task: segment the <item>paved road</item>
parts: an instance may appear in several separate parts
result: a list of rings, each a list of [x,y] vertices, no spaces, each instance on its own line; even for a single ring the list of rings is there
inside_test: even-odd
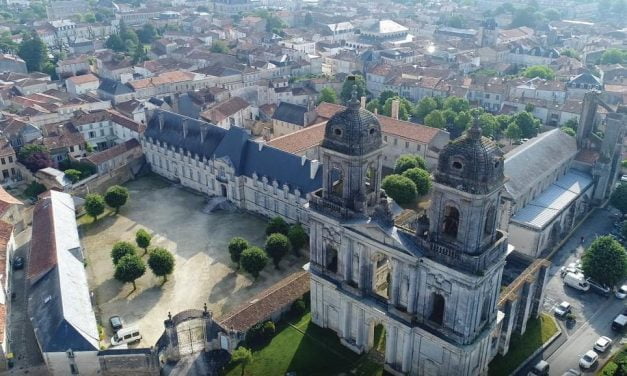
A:
[[[621,340],[611,330],[610,326],[613,319],[623,308],[625,302],[617,299],[613,296],[603,297],[591,292],[581,292],[564,285],[559,273],[560,268],[580,258],[585,248],[580,245],[580,238],[585,237],[584,246],[589,245],[595,237],[608,233],[612,228],[614,221],[611,210],[606,209],[597,209],[575,232],[560,248],[551,259],[552,263],[549,273],[549,279],[545,288],[545,299],[543,303],[543,309],[550,313],[556,305],[565,300],[571,303],[573,307],[573,312],[577,318],[576,324],[572,327],[566,328],[563,322],[559,321],[563,334],[554,345],[550,346],[528,365],[533,365],[540,359],[546,359],[550,364],[551,370],[550,374],[560,376],[569,369],[578,369],[579,357],[591,348],[597,338],[603,335],[614,338],[616,343]],[[609,352],[600,358],[601,362],[609,356]],[[526,375],[527,367],[518,375]]]

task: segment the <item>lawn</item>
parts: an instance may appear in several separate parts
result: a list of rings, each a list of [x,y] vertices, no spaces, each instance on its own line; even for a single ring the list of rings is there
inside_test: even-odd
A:
[[[620,351],[613,355],[596,375],[607,376],[621,375],[625,374],[624,372],[627,367],[627,347],[623,347]]]
[[[509,350],[505,356],[497,355],[493,361],[489,365],[489,376],[503,376],[510,375],[517,367],[556,333],[558,329],[555,320],[549,315],[544,313],[537,319],[530,319],[527,324],[527,329],[524,335],[513,334],[511,340]]]
[[[308,313],[299,320],[293,324],[297,329],[286,324],[278,327],[278,332],[268,345],[258,350],[253,352],[253,361],[245,370],[244,375],[253,376],[266,376],[283,375],[290,371],[296,372],[297,375],[334,375],[357,368],[356,374],[372,376],[381,375],[382,366],[368,360],[366,356],[359,356],[341,345],[336,335],[328,329],[321,328],[311,322],[311,315]],[[242,376],[241,366],[233,367],[229,367],[226,372],[227,376]]]

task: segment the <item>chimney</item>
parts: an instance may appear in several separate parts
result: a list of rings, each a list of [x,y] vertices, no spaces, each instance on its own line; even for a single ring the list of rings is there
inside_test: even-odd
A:
[[[158,114],[159,130],[162,131],[163,131],[164,119],[163,112],[159,112]]]
[[[374,114],[377,115],[378,115],[378,109],[376,106],[374,109]]]
[[[394,99],[391,104],[391,117],[398,121],[399,118],[399,109],[400,103],[399,99]]]
[[[183,119],[182,122],[182,124],[183,138],[186,138],[188,131],[188,119]]]
[[[360,99],[360,106],[362,109],[366,109],[366,97],[364,96],[363,95]]]
[[[313,160],[311,161],[310,172],[310,179],[314,179],[316,175],[318,169],[320,165],[320,162],[317,160]]]
[[[304,166],[307,160],[307,158],[304,154],[302,157],[301,155],[301,166]]]

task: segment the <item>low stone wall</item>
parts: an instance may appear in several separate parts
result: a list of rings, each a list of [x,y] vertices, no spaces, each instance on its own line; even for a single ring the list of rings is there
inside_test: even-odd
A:
[[[160,367],[158,357],[154,350],[146,348],[137,348],[133,349],[111,349],[98,352],[98,358],[100,365],[101,374],[105,376],[126,376],[130,375],[137,376],[156,376],[160,374]]]
[[[143,156],[130,162],[126,165],[98,176],[88,178],[73,185],[69,193],[74,195],[83,197],[90,193],[104,193],[111,185],[120,185],[134,179],[145,163],[145,159]]]

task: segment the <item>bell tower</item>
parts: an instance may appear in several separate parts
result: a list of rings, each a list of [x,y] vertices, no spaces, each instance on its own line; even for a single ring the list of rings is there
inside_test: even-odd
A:
[[[381,182],[382,156],[383,145],[379,121],[373,114],[360,107],[360,103],[355,88],[347,109],[334,115],[326,124],[325,133],[321,148],[321,157],[323,165],[323,178],[322,199],[326,201],[352,212],[367,215],[376,204]]]

